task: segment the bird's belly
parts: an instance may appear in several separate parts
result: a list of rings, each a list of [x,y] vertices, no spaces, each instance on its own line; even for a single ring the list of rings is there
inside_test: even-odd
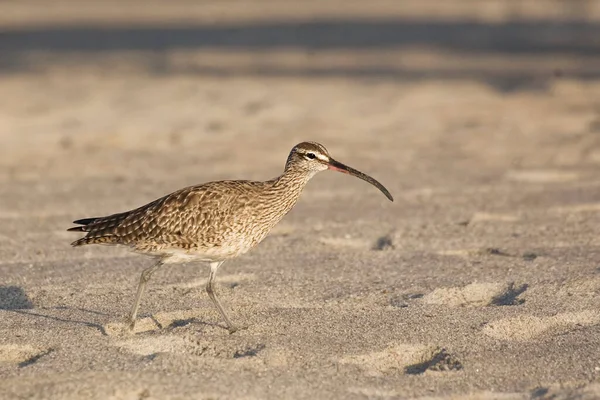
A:
[[[162,251],[154,253],[153,255],[163,258],[164,263],[175,263],[198,262],[207,262],[222,261],[227,259],[236,257],[236,254],[233,254],[231,250],[216,248],[195,248],[193,249],[163,249]]]
[[[201,231],[196,237],[196,241],[190,241],[186,246],[182,247],[177,246],[171,247],[167,245],[157,250],[166,262],[173,263],[199,261],[206,261],[208,262],[219,261],[235,258],[249,251],[261,242],[268,234],[277,221],[273,220],[269,224],[263,223],[254,223],[246,219],[242,225],[239,221],[230,221],[229,228],[218,232],[213,232],[209,229]]]
[[[205,262],[221,261],[237,257],[247,252],[257,245],[262,239],[256,238],[252,239],[248,238],[239,238],[241,239],[221,243],[218,245],[200,245],[188,249],[176,248],[165,248],[160,250],[158,255],[164,258],[165,263]]]

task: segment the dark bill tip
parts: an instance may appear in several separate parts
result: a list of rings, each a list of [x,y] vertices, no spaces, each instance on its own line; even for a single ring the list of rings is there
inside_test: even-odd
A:
[[[371,184],[380,190],[391,202],[395,201],[390,193],[383,185],[373,178],[367,175],[344,164],[332,159],[329,160],[328,167],[329,169],[337,171],[351,175],[363,180]]]

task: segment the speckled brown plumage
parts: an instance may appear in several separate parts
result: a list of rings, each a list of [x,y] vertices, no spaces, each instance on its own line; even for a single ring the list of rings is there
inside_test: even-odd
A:
[[[152,274],[161,264],[186,261],[205,261],[211,263],[211,273],[207,287],[208,292],[226,321],[231,332],[237,329],[233,326],[216,298],[212,285],[217,268],[225,260],[234,258],[248,251],[262,241],[273,227],[292,209],[307,182],[319,171],[331,169],[351,174],[367,181],[379,188],[389,199],[393,200],[388,191],[377,181],[332,159],[322,145],[312,142],[305,142],[297,145],[291,151],[282,175],[269,181],[216,181],[181,189],[136,209],[104,217],[80,219],[73,223],[82,225],[68,230],[86,232],[86,236],[73,242],[73,246],[92,244],[119,245],[129,246],[137,252],[157,257],[158,261],[156,265],[143,272],[138,289],[138,295],[130,319],[132,330],[143,289]]]
[[[222,181],[184,188],[132,211],[94,219],[83,220],[84,226],[71,229],[88,232],[85,237],[73,242],[73,246],[88,244],[110,244],[131,246],[135,251],[168,257],[171,251],[180,249],[190,253],[202,253],[197,255],[206,261],[223,260],[234,257],[248,250],[262,240],[273,226],[290,210],[296,201],[302,188],[296,185],[292,187],[279,180],[273,180],[265,182],[239,181]]]

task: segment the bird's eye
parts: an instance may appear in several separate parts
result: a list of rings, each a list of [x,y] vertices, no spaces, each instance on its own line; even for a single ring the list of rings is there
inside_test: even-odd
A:
[[[314,153],[310,152],[306,154],[306,157],[310,159],[315,159],[316,157],[316,155]]]

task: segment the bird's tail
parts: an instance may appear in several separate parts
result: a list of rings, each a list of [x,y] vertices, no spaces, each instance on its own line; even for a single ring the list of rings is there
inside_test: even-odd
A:
[[[71,243],[73,247],[89,244],[116,244],[120,235],[116,235],[117,229],[129,213],[121,213],[103,217],[96,217],[80,219],[72,222],[81,226],[71,227],[66,231],[81,232],[87,232],[86,236]]]

